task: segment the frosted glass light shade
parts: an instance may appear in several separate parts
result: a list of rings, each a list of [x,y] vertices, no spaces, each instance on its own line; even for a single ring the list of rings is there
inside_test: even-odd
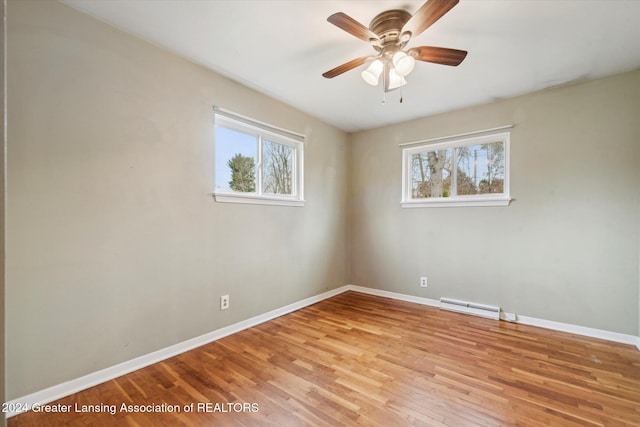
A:
[[[368,84],[373,85],[377,85],[380,76],[383,69],[383,63],[379,60],[374,60],[366,70],[361,73],[362,77]]]
[[[393,55],[392,61],[398,76],[403,77],[409,74],[413,70],[415,63],[415,59],[411,56],[402,51],[398,51]]]
[[[389,85],[388,89],[391,90],[396,89],[407,84],[407,82],[404,78],[404,77],[398,75],[395,68],[392,68],[389,73]]]

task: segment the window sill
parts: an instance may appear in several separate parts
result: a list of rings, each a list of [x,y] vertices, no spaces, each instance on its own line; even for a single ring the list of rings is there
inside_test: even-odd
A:
[[[279,197],[272,197],[249,194],[218,193],[213,193],[213,196],[216,202],[228,203],[247,204],[268,205],[301,207],[304,206],[305,201],[291,198]]]
[[[466,198],[459,197],[455,198],[429,199],[405,201],[401,202],[401,206],[404,208],[425,208],[448,207],[467,207],[504,206],[508,206],[512,200],[508,197],[501,196],[499,197]]]

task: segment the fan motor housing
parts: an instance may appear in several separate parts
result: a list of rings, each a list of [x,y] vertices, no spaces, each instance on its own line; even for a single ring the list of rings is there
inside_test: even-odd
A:
[[[389,44],[399,44],[401,32],[402,29],[406,23],[412,16],[407,10],[395,9],[382,12],[374,17],[369,25],[369,29],[379,37],[381,42],[381,48]]]

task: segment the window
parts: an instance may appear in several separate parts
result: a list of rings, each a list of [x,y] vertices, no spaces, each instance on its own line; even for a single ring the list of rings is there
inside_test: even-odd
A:
[[[402,207],[469,206],[504,206],[510,204],[509,191],[509,132],[429,144],[414,145],[403,149],[403,184]]]
[[[286,131],[236,115],[216,109],[215,120],[215,185],[214,196],[216,201],[225,202],[300,206],[304,205],[303,194],[303,136]]]

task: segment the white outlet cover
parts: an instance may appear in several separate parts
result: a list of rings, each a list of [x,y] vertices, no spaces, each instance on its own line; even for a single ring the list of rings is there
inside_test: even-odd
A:
[[[223,310],[228,309],[229,307],[229,296],[227,295],[225,295],[220,297],[220,309]]]

